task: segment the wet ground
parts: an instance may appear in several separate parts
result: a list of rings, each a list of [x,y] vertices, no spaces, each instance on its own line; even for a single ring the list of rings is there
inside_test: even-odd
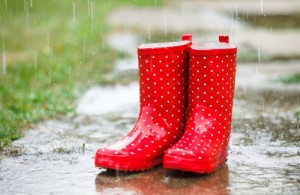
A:
[[[296,112],[300,110],[300,84],[283,85],[277,79],[296,73],[300,73],[299,61],[287,62],[263,62],[243,64],[238,64],[232,130],[230,142],[230,152],[227,164],[220,167],[216,173],[209,175],[201,175],[165,170],[161,167],[157,167],[149,171],[140,173],[130,173],[110,171],[94,168],[94,154],[97,148],[110,144],[118,140],[130,130],[135,122],[138,114],[138,83],[108,87],[95,86],[87,90],[78,101],[76,113],[32,125],[26,132],[23,138],[14,142],[11,148],[0,156],[0,194],[127,194],[274,194],[299,194],[300,190],[300,119],[295,116]],[[136,74],[137,63],[135,53],[137,45],[140,41],[138,35],[130,31],[113,33],[108,38],[109,46],[120,51],[128,50],[129,59],[117,59],[115,71],[107,76],[114,77],[120,74]],[[182,12],[182,8],[195,7],[195,1],[189,1],[184,5],[178,2],[169,8],[175,13]],[[267,48],[269,53],[261,53],[268,56],[277,55],[278,48],[272,50],[272,44],[263,41],[261,48]],[[235,36],[236,42],[242,45],[248,45],[241,40],[246,40],[249,35]],[[231,20],[208,11],[202,14],[212,14],[218,22],[220,18],[225,22]],[[286,4],[285,10],[291,11],[295,8]],[[274,2],[272,9],[282,11]],[[290,44],[290,51],[294,51],[294,44]],[[117,12],[110,18],[116,18]],[[283,32],[280,36],[285,36],[287,32]],[[206,3],[209,8],[212,3]],[[124,42],[128,47],[124,49]]]
[[[21,140],[15,141],[9,155],[3,158],[0,163],[0,175],[1,181],[0,190],[1,194],[95,194],[99,192],[107,194],[183,194],[187,193],[194,194],[200,193],[219,194],[297,194],[300,190],[300,120],[295,118],[291,110],[299,105],[300,99],[300,92],[296,97],[256,92],[255,98],[248,99],[244,96],[244,92],[240,89],[235,100],[233,126],[230,144],[230,152],[227,164],[223,166],[214,174],[204,176],[179,172],[169,171],[159,167],[147,172],[130,174],[122,172],[107,171],[93,167],[93,156],[97,148],[114,142],[126,134],[135,122],[138,111],[137,103],[128,104],[127,108],[119,111],[107,112],[98,116],[79,114],[75,116],[66,116],[53,120],[46,121],[32,127]],[[290,97],[294,101],[289,101]]]

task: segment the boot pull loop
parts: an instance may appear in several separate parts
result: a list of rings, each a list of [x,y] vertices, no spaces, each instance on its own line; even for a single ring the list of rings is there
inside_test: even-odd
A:
[[[229,36],[227,35],[220,35],[219,37],[219,41],[220,43],[224,43],[228,44],[229,42]]]
[[[192,41],[192,35],[190,34],[183,34],[182,37],[182,41]]]

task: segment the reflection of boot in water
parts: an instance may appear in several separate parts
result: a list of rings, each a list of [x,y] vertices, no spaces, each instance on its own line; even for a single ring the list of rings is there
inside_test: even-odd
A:
[[[173,171],[171,170],[167,171],[166,183],[167,187],[172,189],[172,194],[187,194],[185,195],[202,194],[217,195],[221,194],[223,195],[230,194],[229,187],[229,171],[227,165],[223,165],[219,167],[217,172],[213,174],[208,174],[200,175],[195,173],[187,172]]]
[[[228,43],[228,36],[219,36],[220,43],[205,43],[195,44],[190,47],[189,78],[188,97],[188,116],[184,133],[177,143],[166,151],[163,166],[166,168],[199,173],[210,173],[215,171],[219,165],[225,163],[227,159],[227,152],[230,132],[231,130],[232,108],[233,103],[236,65],[236,56],[237,48]]]
[[[187,41],[153,44],[144,44],[138,48],[139,60],[139,74],[140,96],[140,113],[136,124],[128,135],[116,143],[107,147],[99,149],[96,153],[95,160],[95,166],[105,168],[127,171],[137,171],[151,168],[162,163],[164,151],[176,142],[182,133],[186,111],[187,89],[187,81],[188,49],[191,42],[188,39]],[[182,38],[185,39],[191,37],[189,36]]]
[[[121,172],[111,171],[101,173],[97,175],[95,183],[96,183],[96,191],[104,193],[120,193],[127,192],[137,194],[170,194],[174,195],[179,194],[184,194],[188,195],[197,194],[225,194],[229,194],[228,185],[229,185],[228,176],[228,169],[227,164],[219,167],[218,171],[214,174],[208,175],[200,175],[188,172],[173,171],[169,170],[167,171],[159,167],[158,167],[147,172],[137,174]]]

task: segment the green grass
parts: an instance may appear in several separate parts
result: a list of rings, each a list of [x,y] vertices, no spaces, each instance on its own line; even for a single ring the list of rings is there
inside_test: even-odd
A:
[[[22,136],[22,129],[26,129],[32,123],[62,114],[74,111],[74,103],[81,92],[89,86],[95,84],[107,84],[113,82],[105,79],[105,74],[111,71],[114,61],[120,54],[107,47],[105,39],[110,27],[104,20],[110,12],[120,6],[157,6],[163,3],[159,0],[150,1],[144,0],[118,0],[114,1],[98,0],[53,0],[49,1],[35,0],[1,0],[0,5],[0,109],[0,147]]]
[[[298,119],[300,119],[300,111],[296,111],[294,114],[294,116]]]
[[[291,84],[300,83],[300,74],[295,74],[287,77],[281,78],[280,77],[279,81],[285,84]]]

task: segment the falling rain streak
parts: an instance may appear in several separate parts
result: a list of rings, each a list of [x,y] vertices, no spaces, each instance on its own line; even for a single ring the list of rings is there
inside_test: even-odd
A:
[[[86,52],[86,35],[84,33],[83,42],[83,51],[85,55]]]
[[[234,20],[233,11],[231,11],[231,24],[230,33],[230,37],[233,37],[233,32],[234,24]]]
[[[264,14],[263,5],[263,0],[260,0],[261,14]]]
[[[7,70],[6,69],[7,66],[6,61],[6,55],[4,51],[2,54],[2,64],[3,64],[2,68],[3,74],[6,74]]]
[[[89,6],[88,12],[91,19],[91,32],[94,32],[94,21],[95,7],[95,2],[93,1],[88,1],[89,3],[88,8]]]
[[[48,53],[51,57],[52,55],[52,46],[51,39],[51,35],[49,32],[48,37]]]
[[[259,43],[258,45],[257,43],[257,49],[258,61],[260,64],[261,60],[260,47]]]
[[[26,18],[27,30],[29,30],[29,6],[27,0],[24,0],[24,7],[26,14]]]
[[[166,37],[167,33],[167,21],[165,16],[164,19],[164,29],[165,33],[164,33]]]
[[[73,22],[75,25],[76,21],[76,6],[74,1],[73,3]]]
[[[181,9],[182,20],[185,21],[185,4],[183,1],[181,5],[182,11]],[[183,28],[184,32],[187,31],[187,25],[183,25],[185,26]]]
[[[35,76],[35,81],[37,78],[37,71],[38,61],[37,52],[34,52],[34,62]]]
[[[72,67],[70,65],[69,70],[69,81],[73,80],[72,79]]]
[[[238,6],[236,2],[235,4],[235,17],[237,21],[238,19]]]
[[[49,86],[52,82],[52,68],[50,67],[49,73],[48,78],[49,76]]]
[[[5,6],[5,10],[7,13],[7,0],[4,0]]]
[[[152,26],[148,25],[148,39],[151,40],[151,27]]]
[[[182,17],[184,20],[185,16],[185,5],[183,1],[182,6]]]

